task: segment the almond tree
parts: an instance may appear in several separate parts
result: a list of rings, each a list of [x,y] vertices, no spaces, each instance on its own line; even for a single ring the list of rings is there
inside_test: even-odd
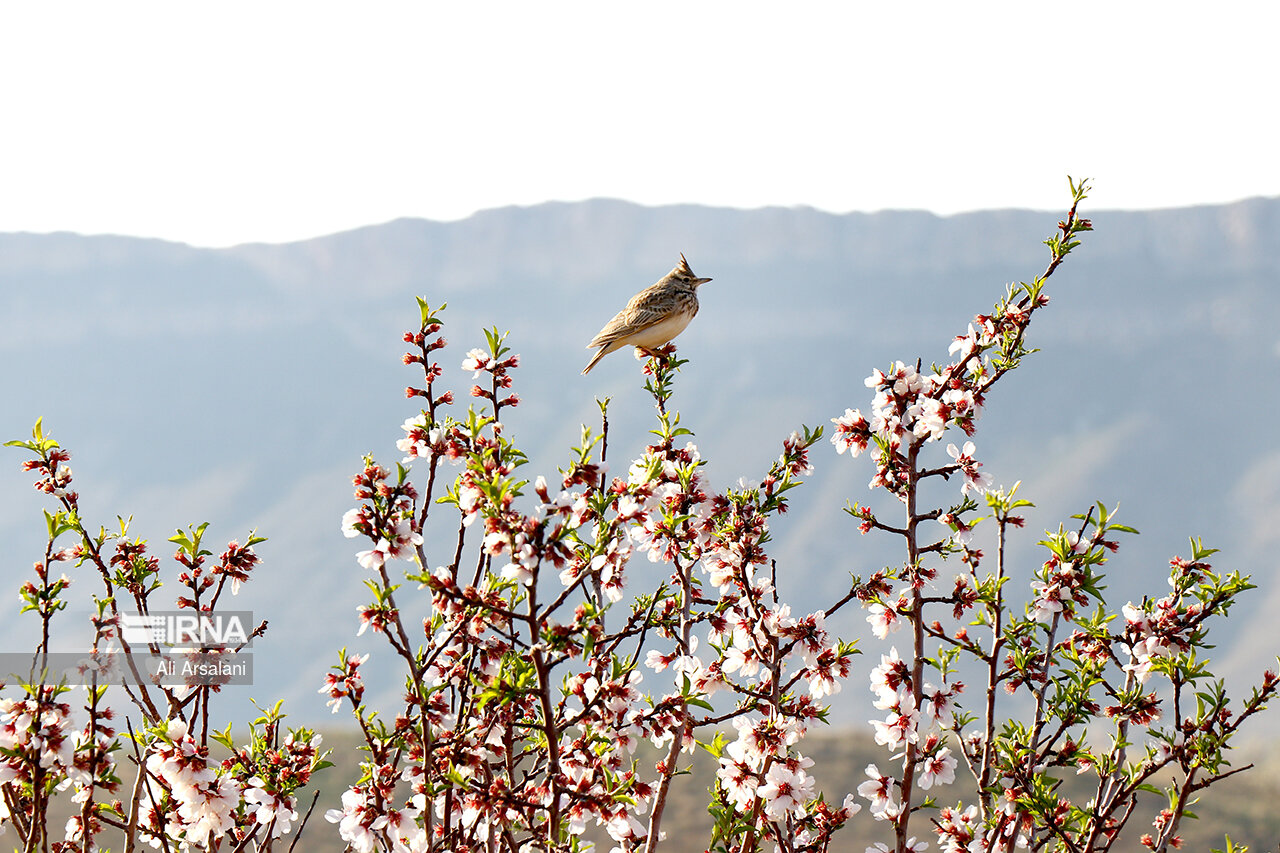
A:
[[[1021,614],[1008,599],[1005,542],[1027,501],[990,484],[971,442],[988,392],[1030,352],[1024,340],[1033,315],[1048,304],[1045,283],[1092,225],[1076,214],[1088,187],[1072,183],[1073,206],[1048,243],[1051,263],[1032,283],[1018,283],[953,341],[944,366],[896,363],[866,380],[875,394],[869,418],[854,408],[834,420],[836,450],[872,457],[872,487],[890,492],[904,507],[902,522],[883,520],[862,504],[848,508],[861,528],[901,538],[904,563],[853,579],[847,593],[821,610],[800,615],[781,599],[768,550],[771,523],[812,467],[810,453],[823,430],[802,428],[783,441],[780,457],[756,483],[716,490],[703,478],[701,454],[670,404],[681,362],[670,344],[644,364],[645,389],[656,405],[655,442],[619,476],[607,472],[607,400],[599,432],[588,429],[556,477],[523,478],[526,459],[501,422],[519,362],[496,329],[463,359],[477,404],[455,418],[453,390],[440,390],[443,313],[423,302],[405,361],[423,373],[407,394],[426,403],[405,425],[395,472],[367,458],[344,529],[371,544],[356,557],[372,575],[360,625],[382,633],[405,669],[405,703],[389,724],[364,702],[359,658],[343,654],[321,691],[351,708],[366,738],[364,774],[329,815],[354,850],[578,850],[590,826],[602,826],[622,850],[657,849],[670,785],[686,753],[702,746],[720,762],[710,807],[716,826],[708,850],[822,850],[863,805],[849,795],[837,807],[817,793],[801,741],[849,676],[856,645],[830,636],[825,620],[853,602],[861,605],[877,638],[906,628],[905,657],[894,646],[868,674],[883,718],[872,721],[876,740],[891,750],[890,769],[871,765],[858,792],[891,839],[868,850],[921,850],[932,832],[945,850],[1108,850],[1138,808],[1138,795],[1167,766],[1181,770],[1143,843],[1157,850],[1173,843],[1190,795],[1227,775],[1223,754],[1230,736],[1276,689],[1271,673],[1233,718],[1220,686],[1188,697],[1207,673],[1195,652],[1205,646],[1206,623],[1250,586],[1245,578],[1213,574],[1198,542],[1188,560],[1174,560],[1173,593],[1157,601],[1124,607],[1124,630],[1115,629],[1100,594],[1101,567],[1125,528],[1102,503],[1042,541],[1049,555]],[[1058,793],[1062,768],[1095,773],[1098,793],[1089,804],[1072,803]],[[629,560],[642,556],[670,568],[666,583],[639,592],[628,583]],[[957,504],[925,509],[919,487],[936,477],[960,483]],[[430,612],[406,616],[394,600],[405,581],[431,590]],[[975,661],[987,680],[971,709],[961,700],[960,659]],[[996,529],[994,559],[972,545],[980,499]],[[997,698],[1028,693],[1034,709],[1029,722],[1000,714]],[[972,793],[945,807],[940,789],[955,783],[961,761],[970,770]],[[642,739],[664,751],[662,760],[648,767],[633,752]],[[1093,720],[1113,728],[1106,746],[1091,746]],[[1167,698],[1144,686],[1154,674],[1170,682]],[[1154,726],[1165,706],[1177,721],[1168,730]],[[948,560],[962,568],[949,582],[939,576]],[[967,439],[935,452],[957,428]]]
[[[31,579],[21,587],[22,613],[33,613],[39,624],[38,641],[24,681],[0,687],[0,779],[4,782],[0,816],[0,834],[12,827],[22,851],[88,851],[98,849],[103,835],[122,840],[125,851],[142,844],[166,850],[272,850],[285,834],[300,835],[299,796],[314,771],[326,765],[317,733],[305,728],[284,732],[279,703],[250,723],[248,743],[236,746],[229,724],[218,732],[211,707],[227,678],[217,674],[218,664],[267,630],[260,622],[237,644],[186,644],[174,653],[150,639],[140,648],[121,630],[122,614],[147,615],[170,608],[210,618],[224,608],[261,562],[252,548],[265,540],[250,532],[245,545],[232,541],[214,563],[204,543],[205,523],[174,534],[177,596],[163,593],[161,560],[148,554],[147,542],[132,536],[124,519],[114,531],[86,526],[69,464],[70,454],[36,422],[30,441],[8,442],[31,453],[22,469],[36,474],[35,488],[51,498],[57,509],[44,511],[48,543]],[[56,615],[67,608],[72,579],[59,566],[73,567],[101,585],[92,595],[92,646],[71,668],[55,666],[50,644]],[[212,674],[166,678],[142,666],[163,653]],[[49,825],[52,798],[69,789],[78,810],[59,832]],[[210,753],[210,741],[223,746],[227,756],[220,760]],[[84,689],[81,722],[74,703]]]

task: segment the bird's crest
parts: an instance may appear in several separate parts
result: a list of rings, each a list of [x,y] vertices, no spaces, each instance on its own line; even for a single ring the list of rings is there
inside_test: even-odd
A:
[[[695,275],[691,269],[683,253],[680,253],[680,262],[672,271],[669,275],[684,279],[691,280],[695,286],[710,281],[710,278],[700,278]]]

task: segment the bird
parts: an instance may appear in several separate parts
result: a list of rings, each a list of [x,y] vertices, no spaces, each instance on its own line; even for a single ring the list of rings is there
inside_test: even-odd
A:
[[[635,295],[593,338],[586,348],[600,347],[582,372],[585,376],[606,355],[626,346],[633,346],[641,353],[652,355],[654,349],[670,341],[682,332],[699,310],[697,288],[713,279],[696,277],[682,253],[679,263],[663,278]]]

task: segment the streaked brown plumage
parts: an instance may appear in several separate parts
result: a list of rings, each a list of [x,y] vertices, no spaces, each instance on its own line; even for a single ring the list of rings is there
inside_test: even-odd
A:
[[[698,312],[697,288],[712,279],[695,277],[682,253],[679,264],[660,280],[634,296],[620,312],[601,329],[587,346],[600,348],[582,372],[585,376],[606,355],[626,346],[633,346],[645,354],[674,339],[688,324]]]

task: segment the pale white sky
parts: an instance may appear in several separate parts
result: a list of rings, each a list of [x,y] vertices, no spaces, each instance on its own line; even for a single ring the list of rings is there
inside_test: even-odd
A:
[[[71,231],[163,237],[205,246],[298,239],[407,216],[454,220],[486,207],[609,196],[650,204],[687,202],[740,207],[805,204],[832,211],[922,208],[941,213],[1009,206],[1057,209],[1065,203],[1067,173],[1095,179],[1094,209],[1174,206],[1279,194],[1276,35],[1280,30],[1280,4],[1231,2],[703,2],[234,2],[22,3],[0,2],[0,231]]]

